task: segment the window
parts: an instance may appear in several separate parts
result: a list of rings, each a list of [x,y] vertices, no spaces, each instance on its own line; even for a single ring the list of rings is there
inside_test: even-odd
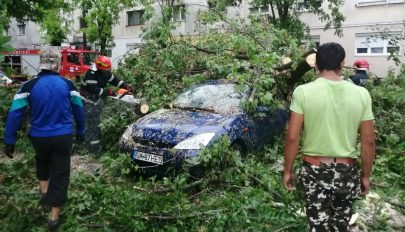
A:
[[[72,63],[77,65],[81,65],[80,64],[79,54],[77,53],[68,53],[67,56],[67,62]]]
[[[305,6],[305,1],[303,0],[298,0],[296,4],[297,4],[297,11],[302,12],[308,11],[306,4]]]
[[[129,26],[143,25],[144,24],[143,20],[144,10],[138,10],[134,11],[128,11],[127,14],[128,21],[127,24]]]
[[[405,0],[358,0],[357,2],[357,6],[361,7],[362,6],[376,5],[387,4],[404,3],[405,1]]]
[[[17,23],[18,31],[18,35],[25,35],[26,33],[26,26],[24,22],[19,22]]]
[[[372,34],[356,34],[355,43],[355,55],[367,55],[371,56],[376,55],[388,55],[394,52],[399,52],[400,48],[398,44],[393,41],[401,40],[400,33],[395,33],[388,35],[383,36],[377,33]]]
[[[253,14],[260,15],[265,15],[270,13],[270,9],[269,5],[261,5],[263,6],[255,7],[250,8],[250,12]]]
[[[323,1],[319,0],[312,2],[309,6],[309,2],[306,1],[308,0],[298,0],[296,4],[296,8],[298,12],[309,12],[310,10],[310,6],[311,4],[311,7],[316,9],[317,8],[321,8],[322,6]]]
[[[318,48],[320,45],[320,35],[311,35],[311,38],[309,39],[302,40],[301,44],[302,48],[307,49],[305,50],[309,50],[314,48]]]
[[[106,49],[106,56],[110,57],[111,59],[112,55],[112,49]]]
[[[172,21],[185,21],[186,17],[185,19],[185,5],[176,5],[178,6],[173,6],[172,9]]]
[[[86,53],[82,53],[82,58],[84,66],[85,65],[92,65],[90,64],[94,63],[94,61],[96,57],[99,54],[90,52],[84,52]]]

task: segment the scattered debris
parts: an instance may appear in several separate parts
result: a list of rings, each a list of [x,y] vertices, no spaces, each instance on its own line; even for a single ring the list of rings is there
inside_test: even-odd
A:
[[[376,223],[377,218],[382,217],[387,218],[387,223],[394,228],[404,230],[405,228],[405,215],[402,215],[399,211],[395,210],[393,205],[387,202],[385,202],[379,194],[375,192],[370,192],[363,201],[361,199],[361,205],[355,208],[356,213],[352,217],[350,221],[350,225],[354,227],[350,230],[354,232],[358,232],[369,231],[366,225],[370,225]]]
[[[385,203],[384,206],[385,206],[382,213],[383,213],[389,216],[389,220],[386,222],[389,224],[394,228],[399,229],[401,229],[400,228],[405,230],[405,216],[400,213],[396,210],[394,209],[393,205],[389,204],[390,203]]]
[[[87,175],[96,176],[102,174],[102,165],[100,164],[90,156],[83,156],[75,155],[71,157],[71,167],[72,171],[78,171],[83,173]]]
[[[359,215],[360,214],[357,213],[353,214],[349,222],[349,224],[350,226],[355,224],[357,219],[358,219]]]

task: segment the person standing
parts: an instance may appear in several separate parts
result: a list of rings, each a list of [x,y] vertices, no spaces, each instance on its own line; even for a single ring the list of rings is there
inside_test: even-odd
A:
[[[353,66],[356,70],[356,71],[355,75],[350,76],[349,79],[355,84],[361,86],[365,86],[365,85],[369,78],[366,71],[367,70],[369,69],[369,65],[368,61],[363,59],[359,59],[354,62]]]
[[[57,50],[50,48],[46,48],[40,51],[40,72],[37,77],[25,82],[15,96],[8,114],[5,131],[5,154],[12,159],[17,138],[17,132],[22,125],[25,111],[29,109],[30,125],[29,137],[36,153],[36,174],[39,181],[39,188],[41,195],[40,204],[51,207],[51,217],[48,223],[49,230],[55,230],[59,227],[60,223],[59,217],[61,208],[67,200],[67,194],[69,182],[70,170],[70,158],[72,149],[74,129],[73,128],[73,117],[76,125],[76,139],[79,143],[84,140],[85,126],[84,110],[80,96],[73,82],[59,75],[61,53]]]
[[[299,184],[305,203],[306,212],[309,223],[310,231],[348,231],[352,208],[353,200],[358,197],[360,193],[367,194],[369,190],[369,180],[375,155],[375,136],[371,97],[366,89],[352,84],[341,79],[342,69],[344,64],[345,52],[341,45],[334,43],[326,43],[319,47],[316,54],[316,64],[319,74],[317,79],[309,83],[297,87],[294,91],[291,106],[291,116],[285,142],[284,170],[283,185],[288,190],[295,190],[295,178],[293,170],[293,164],[298,152],[302,128],[302,146],[300,152],[303,160],[299,177]],[[356,161],[359,157],[356,147],[358,131],[360,132],[361,147],[360,151],[361,167],[361,172]]]
[[[132,91],[132,87],[118,78],[112,75],[112,64],[109,58],[105,56],[100,56],[96,58],[94,66],[86,72],[80,91],[83,100],[87,119],[86,127],[87,129],[85,138],[88,151],[91,153],[98,153],[101,149],[101,136],[100,119],[103,107],[102,98],[108,96],[114,96],[117,94],[111,89],[106,88],[107,84],[111,84],[120,88],[125,88],[130,94]]]

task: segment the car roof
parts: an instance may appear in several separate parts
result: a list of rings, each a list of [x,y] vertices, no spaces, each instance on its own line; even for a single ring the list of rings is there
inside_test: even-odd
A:
[[[213,85],[226,84],[238,84],[234,81],[233,81],[225,79],[219,79],[215,80],[208,80],[201,82],[203,83],[197,84],[200,85],[211,85],[209,84]]]

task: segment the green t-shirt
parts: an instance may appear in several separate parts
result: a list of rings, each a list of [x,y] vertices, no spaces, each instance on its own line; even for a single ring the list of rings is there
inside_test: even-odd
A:
[[[319,156],[358,158],[359,154],[356,149],[358,129],[362,121],[373,120],[371,97],[366,89],[355,85],[346,81],[333,81],[323,78],[317,78],[315,81],[299,86],[294,90],[292,102],[290,108],[292,111],[304,115],[303,136],[303,144],[301,152],[308,155]]]

